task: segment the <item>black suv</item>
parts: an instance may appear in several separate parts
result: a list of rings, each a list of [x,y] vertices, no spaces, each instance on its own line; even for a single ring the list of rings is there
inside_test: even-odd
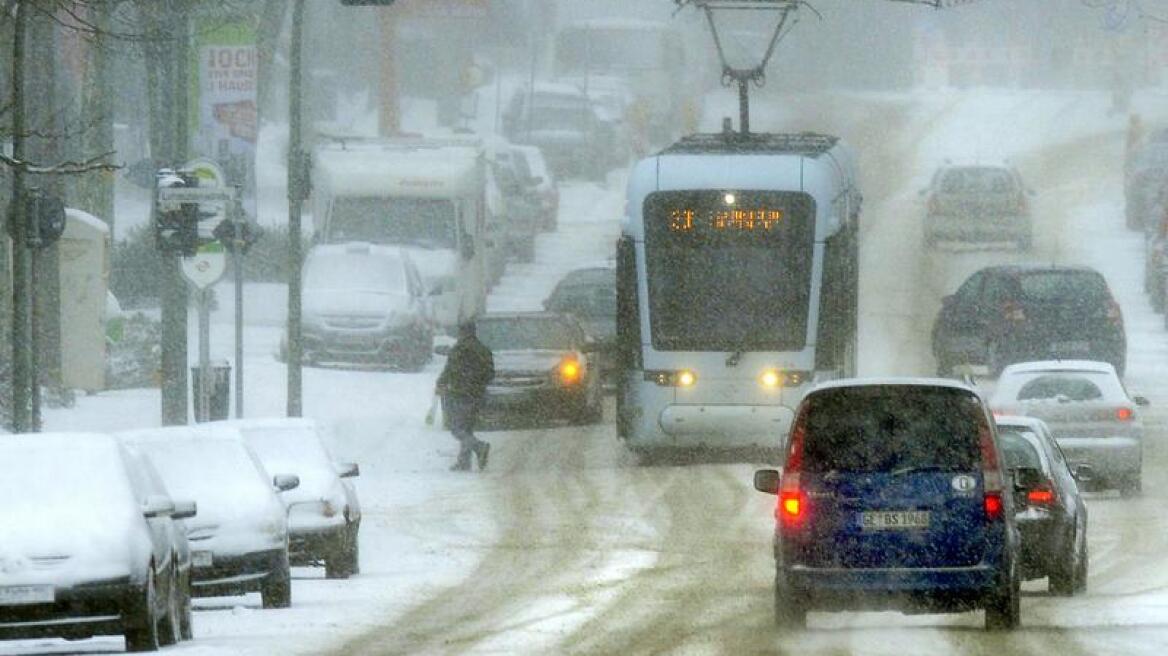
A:
[[[1056,359],[1086,359],[1110,362],[1122,376],[1126,357],[1126,343],[1122,313],[1102,275],[1086,267],[999,266],[980,270],[967,279],[954,294],[945,297],[932,331],[932,347],[940,375],[950,375],[954,366],[963,363],[984,364],[995,377],[1005,366],[1016,362]]]

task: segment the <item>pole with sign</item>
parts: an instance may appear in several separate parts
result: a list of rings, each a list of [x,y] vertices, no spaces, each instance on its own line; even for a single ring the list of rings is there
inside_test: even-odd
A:
[[[210,358],[210,297],[209,288],[222,277],[226,269],[226,254],[222,244],[215,241],[200,246],[195,255],[182,259],[182,273],[198,290],[199,356],[198,379],[199,383],[198,398],[199,402],[196,411],[196,420],[203,423],[211,419],[212,380]]]

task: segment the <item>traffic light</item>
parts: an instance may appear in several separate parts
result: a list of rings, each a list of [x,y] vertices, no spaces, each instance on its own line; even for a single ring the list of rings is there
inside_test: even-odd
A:
[[[199,205],[190,203],[185,203],[173,210],[160,211],[156,212],[155,227],[156,248],[163,254],[170,255],[194,256],[197,251],[199,244],[198,228],[199,212]]]

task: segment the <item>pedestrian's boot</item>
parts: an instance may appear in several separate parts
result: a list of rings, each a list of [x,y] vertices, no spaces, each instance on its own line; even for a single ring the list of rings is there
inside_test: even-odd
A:
[[[485,441],[478,444],[475,449],[475,453],[478,463],[478,467],[480,471],[484,470],[487,465],[491,444]]]
[[[450,468],[450,471],[471,471],[471,464],[469,454],[464,457],[461,453],[458,459]]]

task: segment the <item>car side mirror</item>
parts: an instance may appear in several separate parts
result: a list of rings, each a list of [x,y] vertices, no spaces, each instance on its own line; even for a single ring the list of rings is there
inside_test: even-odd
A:
[[[361,474],[357,463],[349,463],[339,463],[336,465],[338,476],[341,478],[352,478],[357,477]]]
[[[174,510],[171,515],[172,519],[179,520],[191,518],[197,516],[197,505],[195,501],[185,500],[174,502]]]
[[[1088,464],[1084,463],[1078,463],[1070,467],[1071,472],[1076,481],[1083,483],[1090,483],[1094,481],[1096,477],[1094,468]]]
[[[276,490],[280,492],[285,492],[297,488],[300,484],[300,480],[298,476],[293,474],[278,474],[273,477],[273,485]]]
[[[448,356],[451,351],[450,345],[446,344],[442,344],[435,346],[434,351],[436,355],[444,356]]]
[[[142,504],[142,512],[144,517],[149,518],[154,518],[173,515],[175,508],[175,504],[170,498],[163,495],[149,495]]]
[[[1138,395],[1132,398],[1136,405],[1140,407],[1146,407],[1151,405],[1150,400],[1143,396]]]
[[[754,471],[753,483],[756,490],[768,494],[777,495],[779,490],[780,476],[778,470],[768,469],[763,469]]]

